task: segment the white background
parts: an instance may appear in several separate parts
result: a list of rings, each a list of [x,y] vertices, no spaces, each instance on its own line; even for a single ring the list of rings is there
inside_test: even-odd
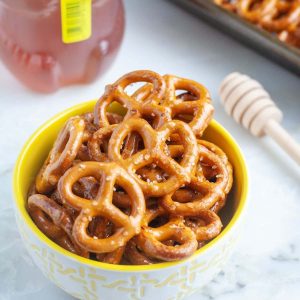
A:
[[[29,91],[21,85],[0,65],[0,242],[0,299],[24,300],[53,299],[73,299],[45,279],[34,265],[23,247],[16,229],[12,208],[11,176],[15,160],[24,142],[35,129],[54,114],[77,103],[101,96],[105,83],[110,83],[126,72],[137,69],[151,69],[162,74],[171,73],[196,80],[204,84],[211,92],[216,110],[215,118],[230,131],[244,151],[249,168],[251,180],[251,189],[248,211],[245,221],[245,227],[234,254],[224,270],[211,284],[189,300],[283,299],[300,299],[300,176],[299,166],[294,163],[268,138],[259,140],[252,137],[228,117],[219,103],[218,86],[225,75],[235,70],[248,74],[260,81],[271,94],[284,113],[285,117],[283,124],[296,139],[300,142],[300,85],[299,78],[216,30],[169,2],[160,0],[125,0],[127,22],[125,38],[119,55],[110,71],[92,85],[69,87],[50,95],[42,95]]]

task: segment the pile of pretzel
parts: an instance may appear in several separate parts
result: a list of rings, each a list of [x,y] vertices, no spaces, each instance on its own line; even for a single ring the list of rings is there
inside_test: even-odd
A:
[[[113,84],[106,87],[104,95],[98,100],[93,112],[70,118],[60,132],[29,193],[27,208],[32,219],[42,232],[62,247],[81,256],[107,263],[120,264],[150,264],[158,262],[179,260],[192,255],[195,251],[221,232],[222,222],[217,214],[224,205],[232,184],[232,168],[224,152],[213,143],[200,139],[212,117],[213,111],[208,91],[200,83],[170,75],[161,76],[153,71],[135,71],[125,75]],[[130,92],[133,83],[144,84],[135,91]],[[117,105],[117,112],[112,112]]]
[[[230,11],[237,14],[244,19],[249,21],[272,33],[277,35],[280,40],[295,47],[300,48],[300,0],[214,0],[215,3]]]

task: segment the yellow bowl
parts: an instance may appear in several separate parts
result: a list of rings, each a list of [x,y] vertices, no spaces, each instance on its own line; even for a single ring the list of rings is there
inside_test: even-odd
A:
[[[17,161],[14,172],[13,185],[15,200],[15,211],[18,227],[24,243],[33,260],[46,276],[58,286],[75,297],[81,299],[132,299],[181,299],[191,294],[206,284],[219,272],[226,261],[238,236],[242,216],[245,210],[248,188],[248,180],[246,166],[242,153],[234,140],[226,130],[215,121],[211,122],[205,133],[205,139],[209,140],[222,148],[228,156],[234,168],[234,185],[227,202],[226,209],[222,212],[222,217],[225,227],[219,236],[200,249],[193,255],[187,259],[177,262],[169,262],[144,266],[111,265],[80,257],[65,250],[46,237],[35,225],[28,214],[25,207],[29,187],[46,157],[59,131],[67,120],[72,116],[92,111],[95,101],[91,101],[73,107],[53,117],[38,129],[26,143]]]

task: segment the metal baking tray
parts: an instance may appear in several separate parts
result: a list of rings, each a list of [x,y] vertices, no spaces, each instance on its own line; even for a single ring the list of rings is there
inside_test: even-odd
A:
[[[280,41],[277,37],[266,31],[244,20],[237,15],[222,8],[214,4],[212,0],[170,0],[176,3],[210,23],[214,26],[236,38],[268,58],[274,61],[300,76],[300,49],[287,45]]]

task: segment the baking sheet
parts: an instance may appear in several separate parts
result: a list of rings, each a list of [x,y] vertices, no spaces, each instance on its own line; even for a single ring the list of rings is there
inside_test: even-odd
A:
[[[215,26],[224,32],[233,36],[268,58],[274,61],[300,76],[300,49],[286,45],[270,33],[242,19],[238,16],[214,4],[212,0],[170,0],[176,3]]]

